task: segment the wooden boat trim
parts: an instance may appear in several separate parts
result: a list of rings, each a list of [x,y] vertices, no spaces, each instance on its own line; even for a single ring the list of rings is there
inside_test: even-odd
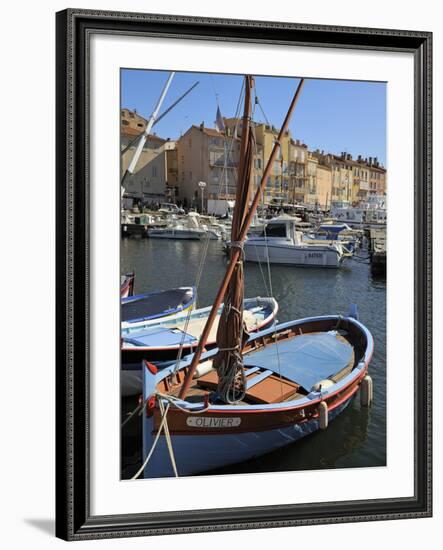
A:
[[[243,420],[248,419],[261,418],[261,424],[251,426],[249,421],[243,422],[243,427],[230,428],[237,432],[253,430],[266,430],[273,429],[262,420],[271,417],[292,413],[289,424],[296,422],[303,422],[304,418],[296,418],[298,411],[315,411],[321,401],[331,403],[331,411],[352,396],[357,390],[366,373],[373,354],[373,340],[369,331],[360,323],[352,317],[325,316],[302,319],[295,322],[291,321],[251,337],[249,342],[251,350],[257,349],[253,340],[260,340],[265,341],[267,336],[278,331],[285,337],[289,327],[295,331],[303,326],[304,330],[308,326],[326,323],[330,326],[331,323],[339,321],[359,332],[366,338],[366,343],[351,372],[336,382],[332,387],[320,392],[311,392],[304,397],[300,397],[294,400],[268,404],[211,405],[201,416],[222,415],[226,418],[233,417],[239,417]],[[176,424],[186,422],[186,418],[202,408],[203,394],[201,402],[196,404],[185,401],[178,401],[181,407],[189,410],[189,415],[184,412],[171,407],[169,414],[171,419],[170,426],[171,433],[191,434],[227,433],[228,428],[213,431],[184,428],[180,429]],[[157,387],[164,382],[166,391],[166,380],[174,370],[173,366],[159,373],[157,379]],[[185,374],[189,360],[183,360],[180,371],[180,377]],[[201,360],[207,360],[215,354],[217,350],[203,354]],[[275,428],[288,425],[287,420],[274,423]],[[158,411],[154,408],[154,419],[158,418]],[[315,419],[315,412],[310,416]],[[256,417],[259,412],[260,416]]]
[[[252,431],[267,431],[282,428],[296,423],[301,424],[318,418],[318,404],[323,401],[327,403],[330,412],[350,399],[357,391],[363,378],[368,370],[365,364],[365,368],[361,369],[354,380],[326,396],[314,400],[304,399],[296,400],[304,402],[293,406],[285,407],[277,407],[273,410],[257,410],[251,411],[243,409],[240,405],[236,410],[229,410],[211,407],[205,412],[198,416],[203,419],[211,418],[215,415],[222,415],[220,419],[240,419],[239,425],[234,427],[226,427],[214,429],[200,428],[189,429],[187,425],[187,418],[196,416],[185,413],[177,409],[171,408],[168,414],[168,420],[169,430],[172,435],[219,435],[237,433],[244,433]],[[157,433],[161,420],[159,409],[157,407],[154,412],[154,425],[153,434]],[[259,417],[250,415],[250,413],[261,413]]]

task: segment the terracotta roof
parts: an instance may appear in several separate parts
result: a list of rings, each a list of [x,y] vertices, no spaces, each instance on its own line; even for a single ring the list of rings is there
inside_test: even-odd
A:
[[[131,127],[132,126],[121,125],[121,135],[134,136],[138,135],[144,130]]]

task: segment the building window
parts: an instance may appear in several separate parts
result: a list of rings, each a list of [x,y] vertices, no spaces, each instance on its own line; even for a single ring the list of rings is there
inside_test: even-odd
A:
[[[209,160],[211,165],[223,166],[225,162],[224,153],[225,152],[219,151],[210,151],[209,156],[210,156]]]
[[[152,168],[152,176],[155,177],[157,176],[157,168],[158,167],[154,166]]]
[[[129,121],[125,120],[123,120],[121,121],[122,125],[126,125],[125,126],[129,125]]]
[[[217,147],[221,147],[222,145],[222,141],[220,138],[216,137],[211,137],[209,141],[210,145]]]

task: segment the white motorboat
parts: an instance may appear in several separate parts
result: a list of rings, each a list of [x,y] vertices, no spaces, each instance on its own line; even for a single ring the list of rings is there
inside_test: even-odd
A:
[[[217,240],[221,238],[221,234],[214,228],[208,226],[208,225],[200,223],[200,217],[198,213],[194,212],[189,212],[186,216],[176,219],[170,218],[166,227],[162,228],[148,229],[148,237],[153,238],[178,239],[197,240],[201,240],[208,238],[211,240]]]
[[[287,215],[283,215],[270,221],[259,236],[249,236],[244,245],[244,253],[246,261],[257,262],[268,262],[274,264],[314,267],[323,267],[338,268],[345,257],[352,255],[350,251],[339,241],[311,242],[304,240],[302,232],[296,229],[297,219]]]

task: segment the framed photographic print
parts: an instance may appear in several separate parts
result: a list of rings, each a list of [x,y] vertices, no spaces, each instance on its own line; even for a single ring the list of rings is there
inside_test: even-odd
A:
[[[431,516],[431,33],[96,11],[72,9],[57,13],[57,536],[68,540],[421,517]]]

